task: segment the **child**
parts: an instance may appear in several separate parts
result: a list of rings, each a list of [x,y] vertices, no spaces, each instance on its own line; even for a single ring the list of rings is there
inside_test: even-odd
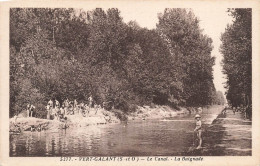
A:
[[[196,131],[197,135],[197,136],[199,140],[199,144],[197,148],[196,149],[202,148],[201,147],[202,143],[202,139],[201,135],[202,131],[202,123],[200,119],[201,117],[198,113],[195,117],[196,121],[196,126],[194,130],[195,133]]]

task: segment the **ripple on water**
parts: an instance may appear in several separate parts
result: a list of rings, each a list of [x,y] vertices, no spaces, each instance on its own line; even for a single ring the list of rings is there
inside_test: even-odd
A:
[[[25,132],[18,136],[14,136],[10,137],[10,152],[11,156],[82,156],[105,155],[125,155],[123,156],[132,155],[158,155],[179,154],[192,145],[193,137],[193,131],[195,124],[194,115],[177,117],[164,120],[150,120],[129,122],[128,124],[118,124],[98,126],[79,127],[69,128],[65,130],[58,130],[54,132],[49,131],[37,133]],[[203,123],[208,123],[213,116],[203,113],[202,118]]]

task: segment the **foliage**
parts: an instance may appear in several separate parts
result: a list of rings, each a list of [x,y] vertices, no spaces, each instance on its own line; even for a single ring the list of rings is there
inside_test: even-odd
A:
[[[216,95],[213,101],[214,104],[220,105],[224,105],[226,103],[225,100],[223,93],[221,91],[217,91],[215,95]]]
[[[226,74],[227,78],[226,86],[227,90],[227,99],[230,105],[235,107],[240,106],[248,106],[252,104],[252,52],[252,9],[229,9],[229,13],[234,19],[233,23],[227,26],[225,31],[221,37],[222,43],[220,51],[221,51],[224,57],[223,62],[223,72]]]
[[[208,36],[204,35],[199,27],[199,22],[192,12],[184,9],[166,9],[164,13],[159,15],[159,22],[156,29],[150,30],[141,27],[135,22],[124,23],[119,10],[113,8],[106,11],[99,8],[92,11],[86,11],[72,9],[40,8],[11,8],[10,14],[10,116],[23,110],[27,103],[35,104],[39,117],[44,115],[45,106],[48,100],[56,98],[61,101],[66,98],[86,102],[89,95],[93,95],[94,100],[97,104],[104,105],[106,109],[117,109],[126,113],[135,111],[137,105],[144,105],[165,104],[177,107],[183,105],[193,106],[213,104],[216,100],[216,91],[212,79],[212,68],[215,58],[210,56],[212,48],[212,41]]]
[[[192,11],[188,11],[184,9],[165,9],[164,14],[159,15],[159,23],[157,27],[164,39],[168,45],[168,47],[171,51],[171,55],[177,63],[176,66],[176,82],[182,82],[181,89],[183,89],[183,94],[179,97],[187,105],[202,105],[211,104],[211,99],[213,98],[213,94],[215,90],[212,80],[213,79],[212,72],[212,67],[216,59],[210,55],[213,48],[211,38],[207,37],[208,36],[202,34],[202,31],[199,27],[199,21],[195,16]]]

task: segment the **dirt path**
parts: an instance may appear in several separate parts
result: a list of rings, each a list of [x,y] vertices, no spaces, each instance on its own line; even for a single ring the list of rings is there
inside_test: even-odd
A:
[[[246,156],[252,154],[252,140],[251,121],[245,120],[242,113],[238,112],[235,114],[229,108],[225,114],[221,114],[215,119],[211,125],[207,126],[203,133],[203,148],[200,150],[194,150],[186,155],[191,155],[214,156]]]

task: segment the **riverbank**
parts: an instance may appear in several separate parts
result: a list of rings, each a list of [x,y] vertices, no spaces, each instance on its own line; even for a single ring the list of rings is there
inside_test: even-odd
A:
[[[133,120],[129,120],[126,122],[112,124],[90,125],[84,127],[85,123],[83,123],[82,117],[74,118],[74,122],[75,126],[70,126],[67,130],[60,129],[54,124],[49,124],[51,128],[45,131],[39,132],[22,132],[19,134],[10,134],[10,156],[76,156],[80,155],[89,156],[141,156],[181,156],[179,155],[186,156],[183,153],[192,146],[192,136],[195,125],[195,121],[194,117],[197,112],[193,112],[190,114],[181,114],[181,110],[178,111],[173,109],[174,114],[180,114],[171,118],[149,119],[153,116],[144,120],[136,118]],[[221,112],[223,106],[211,106],[208,108],[203,108],[201,113],[203,127],[210,125],[212,119]],[[151,114],[154,110],[147,108],[148,113]],[[79,119],[81,123],[76,123]],[[165,116],[169,116],[168,112]],[[163,111],[158,109],[158,112]],[[141,118],[142,113],[139,115]],[[218,137],[212,138],[219,139]]]
[[[252,154],[252,121],[245,120],[242,113],[238,112],[234,114],[233,110],[229,109],[224,113],[219,114],[212,124],[207,127],[203,134],[203,148],[199,150],[195,150],[184,154],[186,155],[190,155],[213,156],[247,156]]]
[[[175,116],[183,114],[188,114],[189,112],[187,108],[181,107],[179,110],[171,108],[172,107],[167,106],[163,106],[155,105],[154,107],[148,106],[138,106],[136,112],[132,113],[131,112],[128,116],[128,120],[143,119],[141,120],[152,119],[159,119],[175,117]]]
[[[23,131],[28,131],[32,129],[32,128],[36,130],[39,128],[41,130],[53,130],[53,131],[70,127],[82,127],[92,125],[102,125],[110,123],[118,123],[121,121],[125,121],[139,119],[145,120],[148,119],[157,119],[168,118],[176,116],[180,114],[185,114],[190,112],[186,108],[182,108],[178,110],[173,109],[168,106],[160,106],[156,105],[153,107],[145,106],[137,108],[136,112],[128,114],[126,114],[119,110],[115,110],[107,111],[103,109],[96,111],[94,109],[89,111],[88,115],[85,118],[81,115],[66,115],[68,121],[64,122],[61,122],[57,120],[51,120],[43,119],[32,117],[27,117],[25,112],[21,113],[16,117],[10,118],[10,133],[14,134],[18,134]]]
[[[36,129],[41,128],[40,130],[54,130],[63,129],[69,127],[82,127],[92,125],[102,125],[110,123],[119,123],[120,121],[137,120],[160,119],[171,118],[176,116],[181,115],[192,113],[201,113],[206,111],[211,112],[217,110],[222,109],[222,106],[210,106],[210,108],[202,108],[202,112],[197,112],[195,108],[186,108],[182,107],[177,110],[172,108],[168,106],[164,106],[154,105],[153,107],[149,106],[138,106],[136,111],[132,113],[126,114],[119,110],[115,110],[107,111],[103,109],[100,109],[97,111],[91,109],[86,117],[84,117],[81,115],[66,115],[68,121],[64,122],[61,122],[57,120],[51,120],[35,118],[31,117],[27,118],[25,113],[21,113],[18,117],[14,117],[10,119],[10,133],[19,133],[25,131],[31,130],[32,127]],[[212,119],[208,121],[212,121]]]
[[[90,111],[90,112],[86,117],[82,117],[84,116],[78,114],[74,115],[66,115],[67,119],[66,121],[52,120],[43,119],[32,117],[26,117],[19,115],[21,116],[14,117],[9,120],[10,124],[10,130],[9,128],[10,133],[17,134],[18,134],[23,131],[38,130],[36,129],[43,130],[51,130],[53,131],[70,127],[81,127],[93,125],[101,125],[109,123],[119,123],[120,121],[117,117],[114,112],[111,112],[103,110],[98,110],[100,111]]]

